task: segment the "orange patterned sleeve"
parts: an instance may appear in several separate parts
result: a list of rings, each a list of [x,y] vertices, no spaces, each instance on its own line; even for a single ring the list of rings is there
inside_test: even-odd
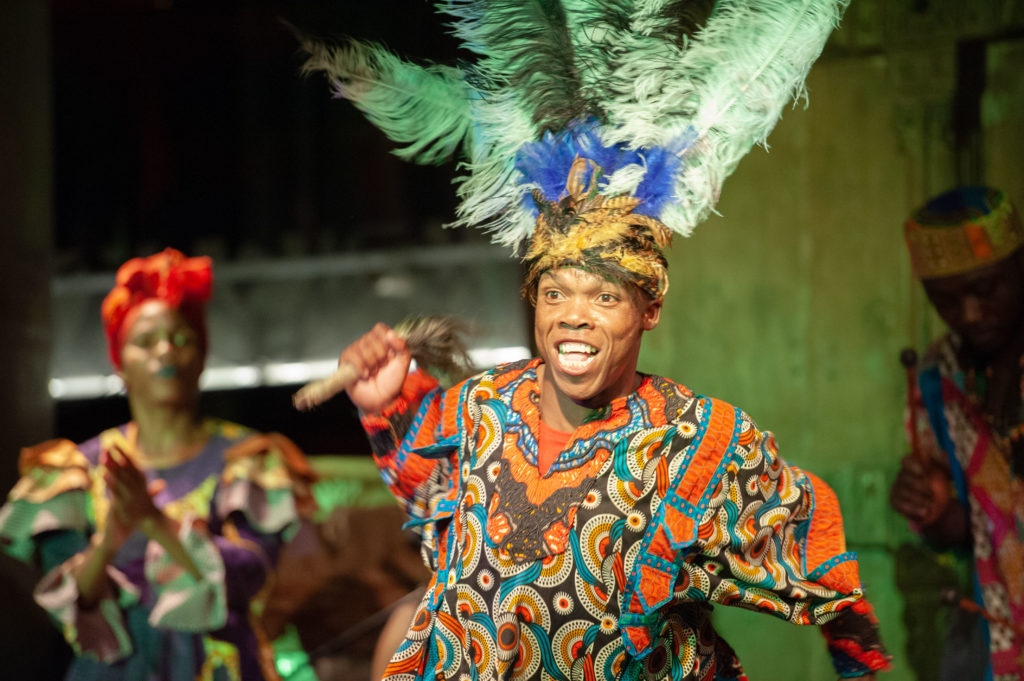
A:
[[[687,571],[700,570],[707,578],[707,591],[710,601],[769,613],[796,624],[822,625],[836,669],[843,678],[855,677],[888,668],[889,657],[880,640],[877,625],[863,596],[855,553],[847,551],[839,502],[833,490],[819,477],[787,464],[779,455],[773,434],[758,430],[749,417],[737,410],[740,425],[720,484],[715,487],[698,530],[700,548],[688,558]]]
[[[409,514],[415,527],[429,519],[437,510],[438,502],[448,497],[454,488],[453,463],[457,461],[457,445],[465,417],[463,403],[468,380],[446,391],[442,389],[434,378],[421,369],[409,374],[399,397],[378,416],[361,415],[361,420],[369,438],[374,458],[384,480],[400,505]]]
[[[372,416],[361,414],[361,421],[369,439],[374,458],[383,479],[402,507],[412,516],[416,516],[417,491],[431,476],[438,463],[436,460],[422,458],[403,445],[407,438],[420,440],[425,443],[432,438],[440,413],[441,392],[436,380],[420,368],[409,374],[398,398],[379,415]]]

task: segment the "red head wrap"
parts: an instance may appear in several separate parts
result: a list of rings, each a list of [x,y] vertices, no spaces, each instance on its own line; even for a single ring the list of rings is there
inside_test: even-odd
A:
[[[131,259],[118,269],[115,286],[104,299],[101,309],[101,314],[108,345],[109,358],[116,369],[121,370],[121,349],[124,342],[125,322],[132,310],[148,300],[161,300],[171,308],[178,310],[197,335],[201,353],[205,355],[207,344],[205,313],[205,303],[210,297],[212,282],[211,260],[207,257],[188,258],[175,249],[167,248],[162,252],[148,257]]]

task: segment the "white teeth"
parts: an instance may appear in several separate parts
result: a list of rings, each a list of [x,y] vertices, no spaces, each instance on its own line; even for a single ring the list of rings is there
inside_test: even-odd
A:
[[[580,371],[586,368],[593,360],[593,356],[585,356],[585,359],[577,359],[578,355],[570,355],[560,354],[558,357],[558,363],[565,369],[571,371]]]
[[[579,373],[584,371],[593,361],[599,350],[593,346],[582,342],[562,342],[558,344],[558,364],[565,370],[572,373]]]
[[[590,345],[585,343],[575,342],[564,342],[559,344],[558,348],[559,354],[574,353],[596,354],[597,349]]]

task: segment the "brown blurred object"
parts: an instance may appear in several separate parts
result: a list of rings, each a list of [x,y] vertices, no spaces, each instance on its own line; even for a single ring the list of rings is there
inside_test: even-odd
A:
[[[932,499],[936,500],[932,505],[932,512],[924,516],[915,519],[922,527],[928,527],[937,521],[943,514],[951,499],[950,484],[950,474],[947,467],[940,475],[936,473],[939,462],[922,446],[920,430],[919,415],[922,407],[919,402],[917,376],[918,354],[914,348],[906,347],[900,353],[899,360],[905,371],[906,381],[906,401],[907,419],[910,441],[910,456],[901,463],[901,471],[894,486],[894,491],[899,484],[907,484],[906,478],[908,474],[924,479],[924,484],[929,488]],[[898,511],[906,515],[906,510],[901,510],[897,502],[891,500],[890,504]]]
[[[336,508],[327,519],[319,523],[306,522],[283,551],[278,564],[277,576],[263,615],[263,625],[271,639],[281,635],[289,623],[295,625],[306,652],[327,649],[333,651],[314,660],[314,666],[320,681],[365,681],[369,678],[370,661],[381,626],[358,629],[359,625],[402,598],[430,577],[421,559],[414,535],[400,529],[407,517],[396,505],[370,508]],[[346,641],[344,647],[332,646],[338,640]]]
[[[916,351],[911,346],[902,350],[900,354],[900,363],[904,367],[906,378],[906,407],[908,412],[911,452],[912,456],[924,464],[928,463],[926,455],[921,451],[918,419],[916,414],[918,413],[916,396],[917,384],[917,370],[918,356]]]
[[[969,612],[975,613],[991,622],[1010,629],[1018,637],[1024,640],[1024,626],[1004,617],[999,616],[984,608],[973,600],[962,596],[954,589],[943,589],[941,593],[941,602],[945,605],[959,608]]]

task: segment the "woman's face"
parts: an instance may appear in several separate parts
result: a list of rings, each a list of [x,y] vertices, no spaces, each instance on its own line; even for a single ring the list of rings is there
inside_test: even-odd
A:
[[[194,405],[199,391],[199,380],[204,364],[204,358],[196,332],[189,326],[180,313],[159,300],[149,300],[129,313],[121,353],[122,367],[119,373],[133,402],[142,406],[167,407]]]

